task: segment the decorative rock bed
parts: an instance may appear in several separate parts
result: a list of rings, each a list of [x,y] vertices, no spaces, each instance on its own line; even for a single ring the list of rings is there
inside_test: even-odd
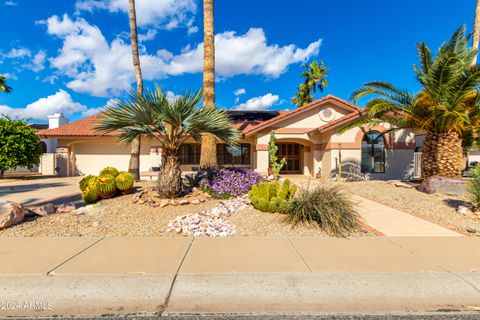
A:
[[[196,237],[200,236],[219,237],[223,237],[230,236],[235,234],[235,227],[226,221],[224,218],[237,213],[246,208],[250,202],[247,197],[240,197],[230,200],[221,201],[211,209],[198,212],[198,213],[180,216],[176,218],[168,224],[167,228],[168,232],[174,232],[179,235]]]

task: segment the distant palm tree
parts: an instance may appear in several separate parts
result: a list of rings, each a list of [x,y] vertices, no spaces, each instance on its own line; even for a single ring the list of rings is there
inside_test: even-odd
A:
[[[119,139],[126,143],[130,143],[140,135],[144,135],[157,140],[162,148],[162,162],[158,182],[158,194],[163,197],[174,197],[180,195],[182,188],[181,169],[179,159],[179,150],[181,145],[191,138],[200,141],[202,133],[209,133],[216,139],[228,144],[235,145],[240,137],[239,132],[232,125],[226,111],[215,108],[198,108],[202,97],[202,90],[192,94],[186,94],[172,102],[167,100],[165,93],[157,87],[154,91],[147,91],[142,95],[132,91],[128,100],[118,100],[106,109],[99,119],[96,125],[96,130],[101,133],[119,132]]]
[[[304,64],[303,67],[302,77],[304,78],[304,82],[300,85],[295,95],[292,100],[292,103],[301,106],[312,101],[316,100],[317,89],[323,92],[324,88],[328,85],[327,76],[328,67],[324,65],[323,61],[318,62],[315,60],[308,64]]]
[[[480,0],[476,0],[476,7],[474,21],[474,25],[472,43],[472,48],[478,51],[479,47],[480,33]],[[477,54],[473,59],[472,64],[475,65],[477,61]]]
[[[0,75],[0,91],[6,93],[10,93],[12,90],[12,88],[6,84],[6,77],[4,75]]]
[[[294,97],[292,99],[292,104],[301,106],[305,104],[309,103],[313,101],[313,99],[308,88],[305,84],[301,84],[298,88],[296,93]]]
[[[304,71],[301,76],[305,78],[305,84],[309,90],[309,91],[313,91],[313,100],[316,100],[316,96],[317,88],[322,92],[328,84],[327,80],[326,80],[328,68],[329,67],[325,66],[323,61],[317,62],[315,59],[310,65],[304,64]]]
[[[129,17],[130,33],[132,52],[134,69],[135,71],[137,86],[137,94],[142,96],[143,90],[143,83],[139,55],[138,45],[137,28],[136,17],[135,0],[129,0]],[[129,165],[129,172],[133,175],[136,180],[140,180],[140,163],[141,141],[141,136],[138,136],[136,139],[132,140],[131,147],[131,153]]]
[[[215,108],[215,49],[214,26],[214,0],[203,0],[204,12],[204,61],[203,84],[204,96],[203,107],[207,109]],[[216,147],[216,141],[215,137],[207,133],[202,135],[201,144],[200,168],[212,168],[217,166]]]
[[[426,131],[426,136],[422,150],[422,173],[424,177],[436,175],[457,178],[461,177],[464,164],[462,157],[462,138],[480,130],[480,94],[478,90],[480,86],[480,66],[470,64],[477,51],[469,47],[465,26],[456,30],[449,41],[441,46],[436,57],[432,58],[432,53],[425,43],[419,43],[417,47],[420,63],[420,67],[414,66],[418,81],[423,88],[418,94],[414,95],[405,90],[399,89],[388,83],[378,81],[367,83],[360,89],[353,93],[352,97],[355,102],[359,99],[366,96],[374,96],[366,105],[366,110],[369,117],[341,130],[346,131],[353,126],[380,123],[386,120],[397,127],[391,130],[407,128],[416,128]]]

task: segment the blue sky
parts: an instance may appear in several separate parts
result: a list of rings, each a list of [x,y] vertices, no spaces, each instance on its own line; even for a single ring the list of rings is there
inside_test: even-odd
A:
[[[418,90],[411,67],[416,61],[415,43],[424,41],[435,50],[460,24],[466,24],[471,31],[475,0],[437,0],[369,1],[307,0],[299,2],[266,0],[217,1],[215,5],[217,53],[217,103],[224,108],[251,109],[291,109],[291,98],[300,82],[301,64],[315,59],[323,60],[330,68],[328,76],[329,85],[324,92],[349,100],[351,92],[367,81],[385,80],[414,91]],[[127,0],[50,0],[46,1],[18,0],[0,0],[0,44],[0,73],[6,74],[14,93],[0,95],[0,113],[26,118],[45,120],[46,114],[63,111],[72,121],[97,112],[111,99],[122,97],[134,83],[128,34]],[[202,2],[195,0],[137,0],[137,11],[141,43],[142,67],[147,86],[159,85],[168,90],[171,97],[186,91],[200,88],[202,83]]]

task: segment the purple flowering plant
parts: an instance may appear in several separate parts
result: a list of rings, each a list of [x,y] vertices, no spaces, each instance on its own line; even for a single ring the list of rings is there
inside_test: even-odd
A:
[[[225,199],[242,195],[248,193],[252,186],[264,180],[262,176],[253,170],[246,168],[221,168],[220,170],[214,169],[210,170],[200,182],[200,189],[208,193],[216,198]]]

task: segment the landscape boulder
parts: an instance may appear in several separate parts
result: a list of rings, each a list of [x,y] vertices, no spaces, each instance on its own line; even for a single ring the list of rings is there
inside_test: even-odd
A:
[[[0,230],[14,225],[20,223],[24,220],[25,216],[25,211],[24,207],[20,204],[15,202],[9,201],[0,202]]]
[[[433,176],[425,179],[422,182],[418,187],[418,190],[427,194],[440,193],[450,195],[464,195],[466,191],[465,190],[465,183],[463,180],[438,176]]]

